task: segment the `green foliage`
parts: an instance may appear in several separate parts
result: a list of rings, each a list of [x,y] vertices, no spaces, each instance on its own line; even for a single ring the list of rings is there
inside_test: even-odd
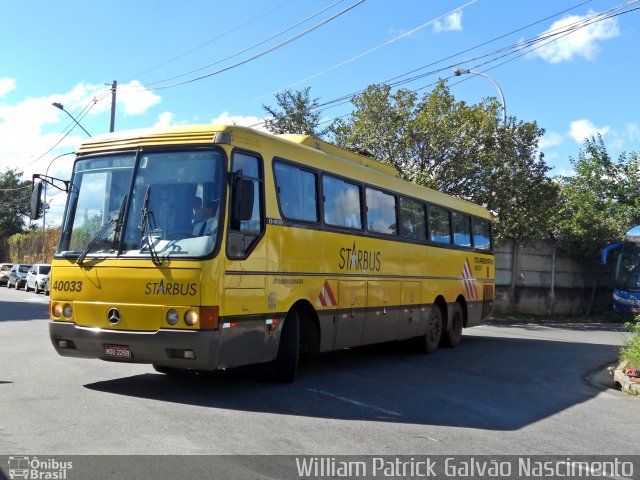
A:
[[[631,331],[631,336],[620,349],[620,360],[626,361],[628,366],[636,369],[640,368],[640,316],[636,317],[634,322],[629,322],[625,323],[625,327]]]
[[[320,113],[312,111],[318,107],[318,103],[317,99],[310,99],[309,93],[310,87],[308,87],[303,90],[294,92],[287,90],[276,94],[277,105],[281,110],[275,108],[270,106],[263,105],[263,109],[272,117],[265,121],[267,130],[275,134],[300,134],[311,135],[315,137],[320,138],[326,134],[327,130],[319,130],[320,117]]]
[[[25,221],[25,217],[29,214],[30,208],[29,202],[31,191],[30,186],[32,182],[21,180],[22,173],[14,169],[7,169],[4,173],[0,174],[0,238],[7,238],[16,233],[20,232],[24,229]]]
[[[519,122],[513,117],[509,118],[506,125],[502,124],[497,101],[489,98],[474,106],[455,100],[444,82],[440,82],[436,88],[419,100],[415,92],[400,89],[393,94],[389,85],[374,85],[352,99],[355,109],[349,120],[338,120],[330,127],[337,145],[366,154],[395,167],[402,178],[484,205],[496,214],[495,234],[498,240],[510,237],[522,242],[549,237],[551,213],[556,206],[558,188],[546,175],[549,169],[538,151],[538,142],[544,131],[534,123]]]
[[[600,136],[586,140],[576,159],[570,158],[575,172],[574,175],[558,178],[561,185],[561,200],[558,215],[556,235],[561,249],[570,255],[582,259],[594,269],[598,269],[601,250],[609,244],[621,240],[628,228],[640,222],[640,162],[637,154],[633,152],[628,160],[625,153],[615,162],[607,152],[603,139]]]

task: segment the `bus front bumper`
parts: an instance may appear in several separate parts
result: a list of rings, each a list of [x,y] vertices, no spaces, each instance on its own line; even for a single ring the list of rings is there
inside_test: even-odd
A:
[[[123,331],[80,327],[73,323],[65,322],[49,321],[50,338],[55,349],[62,356],[99,359],[107,361],[154,364],[158,366],[202,370],[215,370],[218,364],[220,340],[220,332],[216,330],[174,330],[164,329],[149,332]]]

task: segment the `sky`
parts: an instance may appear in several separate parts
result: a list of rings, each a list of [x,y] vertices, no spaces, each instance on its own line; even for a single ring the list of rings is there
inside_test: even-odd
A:
[[[51,105],[58,101],[92,136],[109,132],[112,81],[117,81],[115,130],[199,123],[230,123],[258,126],[265,116],[263,105],[276,106],[275,93],[310,87],[310,95],[322,104],[346,97],[321,109],[322,118],[326,123],[353,111],[348,98],[371,84],[403,81],[396,87],[416,90],[420,96],[428,93],[439,79],[446,79],[454,98],[473,104],[493,96],[506,106],[506,114],[526,122],[535,121],[546,132],[539,145],[552,175],[571,174],[570,157],[576,158],[585,139],[600,133],[611,155],[640,150],[640,62],[637,52],[640,45],[640,0],[400,0],[392,2],[385,0],[238,0],[234,2],[187,0],[179,4],[165,0],[113,1],[103,4],[75,0],[2,2],[3,23],[0,35],[0,171],[17,168],[28,180],[33,173],[45,173],[68,180],[74,155],[56,156],[73,151],[88,136],[67,114]],[[58,223],[64,204],[64,195],[53,195],[47,223]],[[485,74],[488,78],[470,73],[457,77],[452,72],[457,68]]]

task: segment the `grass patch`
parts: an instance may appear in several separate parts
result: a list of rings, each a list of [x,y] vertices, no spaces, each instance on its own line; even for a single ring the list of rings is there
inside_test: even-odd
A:
[[[631,331],[631,336],[620,349],[620,361],[627,361],[627,366],[631,368],[640,368],[640,316],[636,316],[635,321],[625,323],[625,327]]]

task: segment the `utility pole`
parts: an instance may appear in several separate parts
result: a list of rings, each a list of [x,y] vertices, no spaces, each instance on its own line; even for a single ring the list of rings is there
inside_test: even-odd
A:
[[[115,122],[116,99],[116,96],[117,82],[115,79],[112,83],[111,88],[112,96],[111,111],[110,124],[110,128],[109,132],[114,132]]]

